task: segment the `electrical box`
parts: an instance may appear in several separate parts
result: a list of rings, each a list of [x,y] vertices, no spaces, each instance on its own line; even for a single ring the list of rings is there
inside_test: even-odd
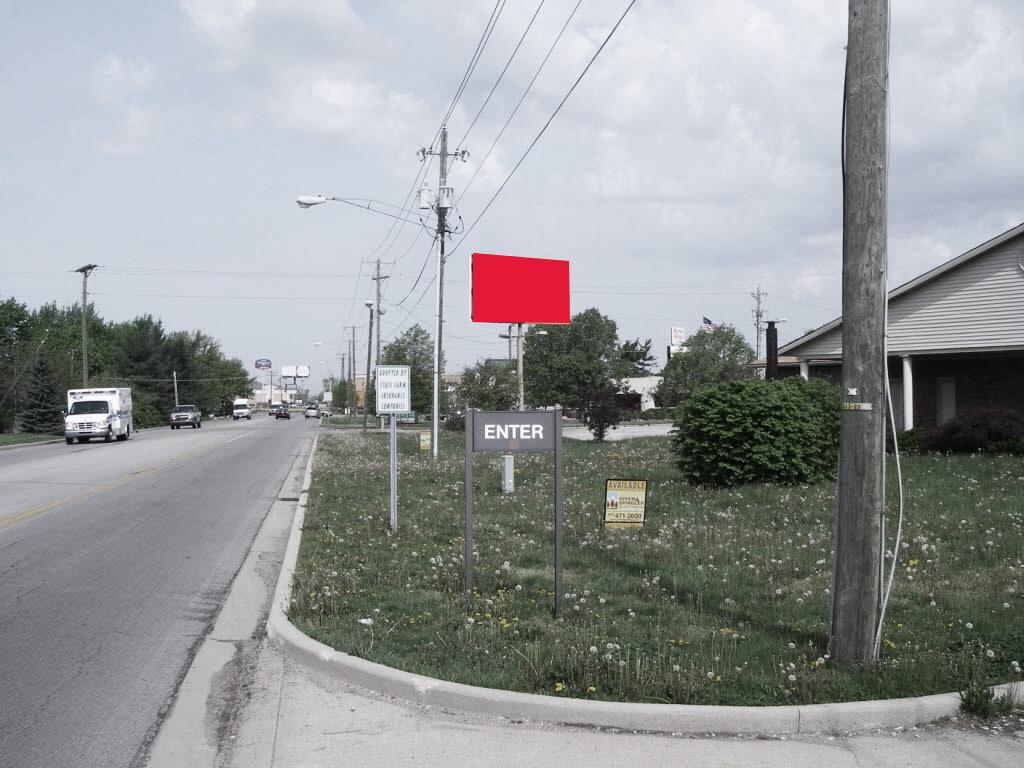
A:
[[[440,187],[438,192],[437,203],[438,210],[447,210],[453,207],[453,187]]]

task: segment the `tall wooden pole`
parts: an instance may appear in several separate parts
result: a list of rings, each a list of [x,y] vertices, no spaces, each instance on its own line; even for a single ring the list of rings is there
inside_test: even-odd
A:
[[[874,637],[878,621],[881,577],[884,438],[884,338],[886,267],[886,182],[888,0],[850,0],[845,98],[844,189],[842,303],[842,402],[839,475],[832,603],[832,655],[840,664],[863,664],[875,661]]]
[[[95,264],[88,264],[74,270],[82,274],[82,301],[81,324],[82,362],[82,388],[88,388],[88,351],[87,328],[88,298],[87,300],[87,282],[89,274],[98,266]]]

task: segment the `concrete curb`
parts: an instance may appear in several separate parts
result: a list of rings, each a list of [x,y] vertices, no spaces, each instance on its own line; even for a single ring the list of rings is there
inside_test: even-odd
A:
[[[959,714],[960,700],[956,692],[912,698],[780,707],[720,706],[627,703],[585,700],[506,691],[454,683],[409,673],[336,651],[302,633],[287,618],[316,445],[314,440],[268,620],[267,634],[271,642],[297,663],[343,681],[418,704],[510,718],[572,725],[655,732],[701,734],[762,734],[849,733],[881,729],[908,728]],[[1018,701],[1024,698],[1024,683],[1012,683],[995,687],[994,691],[1005,696],[1013,688]]]

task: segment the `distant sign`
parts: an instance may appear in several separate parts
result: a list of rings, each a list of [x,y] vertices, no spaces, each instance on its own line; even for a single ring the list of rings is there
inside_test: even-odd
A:
[[[472,297],[471,317],[474,322],[569,324],[570,318],[569,261],[474,253],[472,257]]]
[[[647,480],[610,479],[606,481],[605,497],[604,528],[635,528],[642,527],[645,523]]]
[[[292,365],[293,366],[282,366],[281,371],[281,376],[284,378],[295,378],[297,375],[296,370],[296,366]]]
[[[549,452],[555,450],[555,411],[530,411],[516,412],[494,411],[480,411],[474,413],[473,423],[472,448],[473,452],[500,452],[504,453],[527,452]]]
[[[301,365],[296,367],[296,376],[305,378],[310,376],[310,367],[307,365]]]
[[[379,365],[376,369],[375,385],[376,407],[377,414],[400,414],[404,415],[411,411],[411,390],[410,367],[402,365]]]
[[[686,333],[684,327],[671,327],[670,334],[671,339],[670,344],[674,347],[683,347],[686,341]]]
[[[259,370],[270,370],[272,367],[272,363],[270,359],[260,358],[255,361],[255,368]]]
[[[431,432],[427,431],[421,431],[419,434],[419,446],[421,451],[429,451],[431,446]]]

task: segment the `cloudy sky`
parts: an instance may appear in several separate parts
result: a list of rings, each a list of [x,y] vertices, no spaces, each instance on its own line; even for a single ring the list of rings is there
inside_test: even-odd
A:
[[[0,4],[3,117],[0,128],[0,293],[33,305],[78,301],[80,264],[102,264],[90,279],[90,298],[109,321],[152,312],[170,329],[202,329],[251,366],[256,357],[338,373],[337,353],[355,325],[363,368],[372,259],[384,259],[384,341],[416,322],[433,328],[432,235],[421,225],[335,203],[301,211],[294,197],[318,193],[380,201],[382,211],[397,211],[423,176],[437,188],[437,164],[422,165],[415,152],[433,141],[495,6],[492,1],[222,0],[54,2]],[[788,318],[779,335],[784,342],[837,316],[840,305],[841,219],[839,145],[847,3],[842,0],[639,0],[572,96],[481,219],[481,213],[619,18],[629,0],[519,0],[507,0],[467,85],[448,119],[451,147],[471,152],[450,174],[465,235],[451,238],[446,276],[446,350],[450,369],[507,352],[501,326],[473,324],[469,318],[468,257],[475,251],[571,260],[573,312],[595,306],[618,322],[621,337],[651,338],[663,359],[671,325],[696,330],[703,316],[736,325],[753,342],[752,291],[765,290],[767,316]],[[902,0],[893,3],[891,35],[889,253],[891,288],[1023,221],[1024,4],[1018,0]],[[496,144],[496,138],[525,91],[522,105]],[[543,69],[541,62],[569,20]]]

